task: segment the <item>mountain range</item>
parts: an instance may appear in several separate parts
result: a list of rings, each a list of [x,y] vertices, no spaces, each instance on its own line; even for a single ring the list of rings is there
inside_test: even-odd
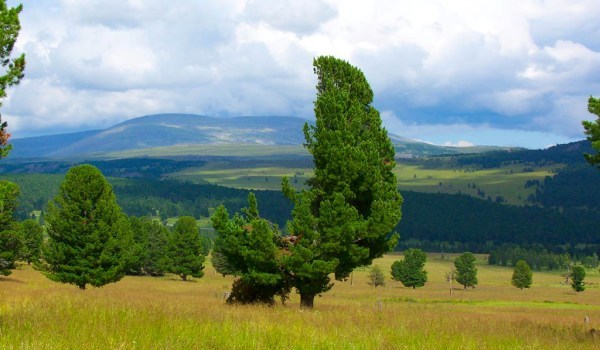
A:
[[[116,152],[150,149],[159,149],[164,147],[185,146],[193,154],[193,145],[207,145],[300,146],[304,141],[303,127],[307,120],[295,117],[265,116],[218,118],[191,114],[157,114],[132,119],[102,130],[93,130],[74,133],[33,137],[11,140],[14,148],[11,154],[11,159],[54,158],[66,158],[109,155]],[[471,147],[463,148],[438,146],[389,134],[399,157],[415,157],[428,155],[474,153],[511,148],[493,147]]]

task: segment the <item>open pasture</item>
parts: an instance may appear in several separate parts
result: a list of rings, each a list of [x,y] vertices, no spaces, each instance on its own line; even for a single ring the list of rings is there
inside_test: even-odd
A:
[[[546,176],[553,176],[553,167],[529,169],[524,164],[510,165],[499,168],[485,169],[455,168],[443,167],[431,169],[413,161],[405,163],[400,160],[394,170],[397,176],[399,189],[418,192],[455,194],[461,193],[485,199],[489,197],[495,201],[497,197],[502,197],[506,203],[518,205],[524,204],[528,196],[535,192],[535,187],[525,188],[525,183],[529,180],[538,180],[542,182]],[[204,181],[229,187],[260,190],[281,190],[281,178],[286,175],[297,189],[302,189],[305,182],[312,174],[312,167],[304,162],[282,164],[278,161],[245,162],[229,161],[210,161],[205,166],[197,168],[191,168],[169,175],[170,178],[193,182]]]
[[[82,291],[73,286],[53,283],[26,265],[7,277],[0,278],[0,348],[5,349],[248,349],[280,348],[285,349],[467,349],[498,348],[591,349],[600,347],[600,339],[590,334],[590,328],[600,329],[600,277],[597,272],[588,271],[588,290],[578,294],[562,283],[563,278],[557,273],[534,273],[534,284],[530,290],[518,290],[510,285],[511,268],[489,267],[479,260],[479,286],[465,291],[455,284],[452,296],[444,276],[450,268],[453,255],[440,260],[440,254],[430,254],[427,266],[429,281],[424,288],[412,290],[388,280],[387,286],[375,288],[367,284],[369,268],[360,268],[347,282],[336,282],[332,290],[315,300],[315,310],[307,311],[299,309],[299,297],[294,293],[286,305],[264,306],[229,306],[224,303],[223,293],[229,290],[232,280],[216,274],[211,266],[206,266],[206,277],[190,282],[181,282],[171,275],[162,278],[126,277],[118,283]],[[389,275],[389,266],[401,256],[390,255],[375,261]],[[583,323],[585,316],[589,316],[590,324]]]

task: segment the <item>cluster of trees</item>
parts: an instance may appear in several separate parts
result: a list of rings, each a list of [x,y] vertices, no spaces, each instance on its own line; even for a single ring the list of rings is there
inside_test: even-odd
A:
[[[225,275],[237,276],[231,298],[241,302],[272,302],[275,295],[287,296],[292,286],[299,292],[302,307],[312,308],[315,296],[327,291],[332,287],[331,275],[338,280],[345,280],[357,266],[369,265],[372,261],[395,246],[398,238],[398,234],[389,234],[400,220],[402,199],[396,187],[397,183],[392,170],[394,166],[394,149],[386,131],[382,127],[378,111],[372,107],[373,93],[362,72],[344,61],[331,57],[318,57],[313,63],[318,79],[315,107],[316,126],[305,125],[306,146],[314,160],[314,177],[308,180],[309,189],[297,193],[285,178],[282,191],[293,204],[292,217],[287,226],[288,236],[282,236],[276,225],[259,216],[256,198],[249,196],[247,208],[231,217],[223,206],[219,207],[212,217],[213,225],[219,234],[215,242],[214,253],[220,256],[221,265],[218,270]]]
[[[573,263],[579,263],[588,268],[598,268],[599,264],[599,259],[596,253],[589,255],[571,255],[565,252],[561,253],[555,253],[547,250],[540,246],[529,248],[525,248],[512,245],[503,245],[494,249],[490,250],[488,257],[488,262],[490,265],[509,266],[515,266],[519,261],[523,260],[532,268],[537,271],[546,270],[564,270],[569,268]]]
[[[172,233],[159,223],[148,218],[127,217],[121,210],[110,185],[98,169],[90,165],[80,165],[69,170],[54,199],[49,202],[46,218],[48,240],[43,243],[43,228],[34,220],[26,220],[19,224],[12,217],[19,187],[9,182],[0,182],[0,189],[2,208],[0,219],[0,273],[7,275],[15,268],[15,261],[19,259],[32,263],[49,278],[58,282],[73,284],[84,290],[87,285],[99,286],[120,280],[126,273],[159,276],[167,272],[176,274],[186,281],[189,276],[199,278],[203,276],[204,260],[210,249],[210,241],[200,236],[196,221],[193,217],[179,217]]]

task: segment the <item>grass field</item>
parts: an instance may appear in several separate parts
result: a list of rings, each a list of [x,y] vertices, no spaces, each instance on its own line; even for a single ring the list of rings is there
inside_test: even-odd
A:
[[[399,162],[393,171],[397,174],[399,190],[434,193],[466,194],[481,198],[479,193],[484,192],[483,199],[490,197],[493,201],[502,196],[506,203],[520,205],[524,204],[528,196],[536,191],[534,187],[525,188],[525,183],[529,180],[542,180],[547,176],[553,176],[554,167],[537,168],[533,171],[524,171],[524,165],[512,165],[499,168],[479,170],[452,168],[442,168],[428,169],[419,164]],[[297,189],[302,189],[306,179],[312,175],[313,170],[305,164],[300,164],[296,167],[290,166],[277,166],[278,162],[242,163],[227,161],[216,161],[199,168],[190,168],[180,172],[169,175],[169,177],[185,181],[195,182],[202,180],[229,187],[248,189],[281,190],[281,178],[287,175]]]
[[[374,288],[367,285],[368,268],[359,269],[353,274],[352,281],[337,282],[331,291],[316,299],[314,311],[304,311],[298,308],[299,298],[294,293],[286,305],[267,306],[229,306],[224,303],[223,293],[229,289],[232,280],[215,274],[213,268],[207,265],[205,277],[193,282],[180,282],[173,275],[162,278],[128,277],[117,283],[81,292],[77,287],[53,283],[26,265],[7,277],[0,278],[0,349],[336,349],[486,349],[490,348],[591,349],[600,348],[600,339],[590,335],[590,328],[600,329],[600,275],[591,271],[586,279],[590,284],[585,292],[577,294],[561,282],[562,278],[556,273],[534,273],[534,284],[530,290],[518,290],[510,285],[511,268],[489,267],[479,260],[479,284],[477,288],[464,291],[457,285],[452,296],[443,274],[450,268],[452,259],[440,260],[438,254],[428,256],[429,281],[425,287],[413,290],[391,282],[385,287]],[[387,256],[374,262],[387,271],[397,256]],[[587,326],[582,320],[588,315],[591,321]]]

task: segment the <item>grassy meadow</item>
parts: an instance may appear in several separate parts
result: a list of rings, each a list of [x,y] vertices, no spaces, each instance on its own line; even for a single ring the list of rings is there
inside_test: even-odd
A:
[[[534,273],[534,284],[530,290],[518,290],[510,285],[512,269],[487,266],[479,255],[479,286],[465,291],[455,284],[452,296],[444,276],[449,269],[454,256],[431,254],[427,265],[429,281],[424,288],[412,290],[389,280],[387,286],[375,288],[368,285],[368,268],[360,268],[347,282],[336,282],[332,290],[315,300],[315,310],[309,311],[299,309],[299,296],[293,293],[286,305],[264,306],[229,306],[224,303],[223,293],[229,290],[232,280],[216,274],[211,266],[206,266],[206,277],[190,282],[183,282],[171,275],[162,278],[128,277],[117,283],[80,292],[77,287],[52,282],[27,266],[22,266],[10,276],[0,278],[0,349],[257,349],[441,349],[533,348],[554,349],[596,349],[600,347],[600,338],[591,335],[590,328],[600,329],[600,277],[597,272],[588,271],[586,292],[576,294],[564,283],[559,273]],[[375,261],[389,275],[389,266],[400,257],[391,255]],[[590,324],[583,323],[585,316],[589,316]]]
[[[412,162],[403,163],[401,159],[394,170],[397,176],[399,189],[419,192],[434,193],[447,193],[452,194],[461,193],[479,197],[478,192],[485,192],[484,198],[490,197],[494,200],[499,196],[503,197],[506,203],[518,205],[524,204],[528,196],[536,191],[534,187],[525,188],[525,183],[529,180],[537,180],[542,181],[547,176],[553,176],[556,166],[550,166],[524,171],[524,165],[509,165],[499,168],[475,170],[468,168],[454,168],[444,167],[429,169],[418,163]],[[205,181],[224,186],[236,188],[262,190],[281,190],[281,178],[286,175],[297,189],[302,189],[305,182],[313,173],[312,168],[304,162],[298,162],[297,167],[290,163],[283,166],[278,162],[263,161],[254,163],[229,161],[212,161],[200,168],[191,168],[169,175],[170,178],[192,182]],[[471,185],[475,184],[476,188]]]

